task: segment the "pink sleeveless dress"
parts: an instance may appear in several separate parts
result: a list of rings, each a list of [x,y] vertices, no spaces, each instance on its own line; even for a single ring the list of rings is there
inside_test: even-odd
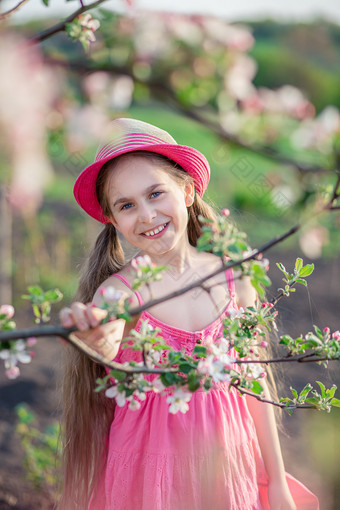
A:
[[[247,407],[246,400],[233,389],[229,391],[227,383],[218,383],[207,393],[203,390],[195,391],[189,403],[189,410],[185,413],[170,414],[166,397],[149,391],[139,410],[130,410],[127,405],[116,408],[109,435],[107,465],[97,490],[90,502],[89,510],[269,510],[267,495],[268,479],[260,451],[253,421]],[[176,350],[183,350],[190,355],[196,344],[207,345],[222,336],[223,328],[222,320],[229,312],[230,308],[236,308],[233,276],[230,270],[226,274],[231,299],[221,316],[201,331],[190,332],[167,325],[144,311],[134,329],[140,330],[142,320],[148,320],[151,326],[160,328],[165,341]],[[317,499],[310,491],[288,474],[287,479],[298,510],[315,510],[319,508]],[[129,349],[120,349],[115,361],[123,363],[130,360],[141,361],[140,353]],[[116,274],[126,285],[130,286],[126,278]],[[143,303],[141,295],[136,292],[139,303]]]

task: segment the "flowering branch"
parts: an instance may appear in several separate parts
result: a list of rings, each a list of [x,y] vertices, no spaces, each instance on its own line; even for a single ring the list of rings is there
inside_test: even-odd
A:
[[[251,397],[256,399],[261,402],[270,404],[276,407],[287,409],[287,405],[282,402],[277,402],[252,393],[252,392],[240,387],[236,384],[230,382],[230,386],[234,387],[241,394],[251,396]],[[293,405],[294,409],[298,408],[303,409],[316,409],[316,407],[312,405],[295,404],[297,405]]]
[[[0,334],[0,357],[4,360],[8,377],[15,378],[20,374],[16,361],[30,362],[31,355],[26,349],[28,342],[33,335],[57,334],[69,342],[86,355],[109,368],[112,372],[98,381],[97,391],[105,390],[108,397],[115,398],[118,405],[124,405],[127,401],[132,409],[138,409],[139,400],[144,400],[146,391],[157,391],[167,396],[170,412],[186,412],[192,393],[201,387],[207,392],[214,383],[226,383],[263,401],[263,388],[260,381],[267,375],[261,365],[282,362],[316,362],[325,364],[330,360],[340,360],[340,331],[331,333],[328,327],[322,331],[315,326],[315,331],[296,339],[286,335],[281,336],[280,344],[288,348],[288,354],[282,358],[262,360],[256,349],[267,347],[267,342],[261,339],[264,335],[261,325],[270,330],[270,326],[276,328],[275,319],[278,312],[273,309],[278,299],[295,291],[294,284],[307,285],[305,278],[311,274],[314,268],[312,264],[303,265],[302,259],[297,258],[293,274],[288,272],[282,264],[277,264],[284,277],[285,286],[272,303],[258,303],[246,309],[231,310],[223,320],[223,337],[211,345],[196,345],[191,356],[172,350],[158,334],[159,330],[150,328],[148,321],[142,321],[141,330],[132,330],[129,337],[122,340],[122,347],[136,351],[136,358],[132,361],[122,364],[107,359],[84,343],[74,335],[75,328],[67,329],[61,328],[15,331],[15,324],[12,320],[14,310],[5,307],[0,310],[0,325],[4,332]],[[245,241],[245,234],[238,231],[228,218],[229,212],[225,208],[215,222],[201,217],[202,233],[197,245],[198,251],[210,251],[223,260],[230,259],[217,270],[182,289],[130,310],[130,300],[113,288],[102,288],[103,307],[108,313],[106,321],[112,318],[122,318],[126,320],[150,307],[184,293],[197,286],[210,294],[210,289],[205,282],[226,269],[238,266],[242,275],[248,275],[259,296],[263,295],[263,286],[271,285],[266,273],[268,262],[261,257],[263,252],[296,232],[302,225],[297,224],[284,234],[272,240],[253,252]],[[322,396],[309,386],[305,393],[299,395],[292,388],[293,400],[287,397],[275,404],[285,408],[290,412],[297,407],[309,405],[329,411],[332,406],[340,406],[340,401],[334,397],[335,385],[331,390],[322,389]],[[25,298],[31,301],[37,322],[49,320],[50,302],[56,302],[61,298],[57,290],[44,292],[39,286],[32,286]],[[156,267],[148,256],[135,258],[131,264],[134,273],[133,290],[160,279],[160,273],[166,267]],[[329,210],[329,206],[338,198],[339,177],[330,199],[316,214]],[[142,374],[154,374],[160,377],[150,381],[144,378]],[[306,398],[311,390],[314,396]]]
[[[36,35],[30,38],[31,43],[37,43],[41,42],[50,37],[56,34],[56,33],[65,31],[68,24],[73,22],[77,17],[89,10],[94,8],[98,6],[108,0],[99,0],[87,5],[83,5],[65,19],[65,20],[58,23]]]

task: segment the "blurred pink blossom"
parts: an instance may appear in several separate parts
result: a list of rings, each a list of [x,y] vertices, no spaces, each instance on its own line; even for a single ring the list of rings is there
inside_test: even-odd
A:
[[[225,76],[225,86],[228,92],[235,98],[239,100],[245,100],[248,96],[255,96],[256,90],[252,82],[257,70],[257,64],[251,57],[244,55],[240,55],[235,60]]]
[[[14,316],[15,310],[13,306],[5,304],[0,306],[0,314],[4,314],[6,317],[6,319],[10,319]]]
[[[34,213],[41,203],[43,190],[50,180],[52,173],[51,165],[46,153],[46,122],[54,90],[51,71],[43,64],[41,56],[37,47],[30,45],[21,39],[8,34],[3,34],[0,49],[0,66],[2,70],[2,77],[0,81],[0,130],[8,151],[8,157],[13,170],[10,194],[10,201],[17,209],[26,214]]]
[[[320,258],[322,256],[322,252],[323,246],[329,242],[329,234],[327,229],[321,225],[315,225],[302,232],[299,238],[299,244],[304,254],[308,257],[312,259]]]
[[[94,143],[101,137],[108,124],[108,117],[105,111],[98,105],[87,104],[86,106],[75,108],[69,108],[66,114],[67,143],[69,152],[82,152],[89,144]]]
[[[134,83],[131,77],[122,75],[114,79],[111,85],[110,89],[109,106],[115,110],[121,111],[126,109],[130,107],[133,97]]]
[[[15,366],[14,366],[10,368],[6,370],[5,369],[5,374],[8,379],[15,379],[19,377],[20,375],[20,371],[19,367]]]
[[[211,39],[214,40],[220,44],[227,46],[228,48],[243,52],[249,50],[253,45],[255,41],[251,33],[247,27],[240,25],[234,25],[228,24],[223,20],[213,17],[207,17],[203,19],[202,24],[206,32]]]
[[[189,18],[174,14],[172,14],[167,16],[166,20],[167,26],[172,33],[176,38],[180,39],[185,42],[197,45],[202,43],[203,35],[197,19],[195,21]]]

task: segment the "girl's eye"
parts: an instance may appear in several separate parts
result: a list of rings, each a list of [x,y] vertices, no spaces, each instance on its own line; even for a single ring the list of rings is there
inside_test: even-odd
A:
[[[160,191],[156,191],[151,193],[151,198],[155,198],[161,195],[163,193]]]
[[[124,204],[121,208],[121,210],[126,210],[131,208],[132,206],[132,204],[131,203],[128,203]]]

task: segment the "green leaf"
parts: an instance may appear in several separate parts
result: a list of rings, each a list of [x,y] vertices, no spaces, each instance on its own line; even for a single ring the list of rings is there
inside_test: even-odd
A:
[[[317,335],[320,340],[323,340],[323,335],[320,329],[315,325],[314,324],[314,329]]]
[[[305,396],[309,394],[308,393],[312,390],[312,386],[308,383],[302,390],[300,393],[300,398]]]
[[[307,284],[306,280],[305,280],[301,278],[297,278],[295,281],[298,283],[303,284],[301,285],[307,286]]]
[[[34,286],[29,286],[27,290],[28,290],[29,293],[35,296],[39,296],[43,295],[43,291],[40,286],[36,285]]]
[[[333,397],[334,397],[335,392],[337,388],[336,384],[335,386],[334,384],[330,389],[326,390],[326,394],[328,399],[332,398]]]
[[[44,296],[46,300],[52,302],[52,303],[59,302],[63,297],[63,295],[58,288],[55,289],[46,291],[45,296]]]
[[[322,393],[322,397],[325,398],[326,396],[326,390],[324,384],[318,381],[316,381],[320,388]]]
[[[330,402],[331,405],[336,407],[340,407],[340,400],[335,398],[333,398]]]
[[[200,388],[200,381],[198,377],[194,374],[190,374],[188,377],[188,387],[191,392],[195,392],[196,390]]]
[[[305,402],[313,405],[319,405],[320,402],[319,399],[318,399],[314,397],[310,397],[305,400]]]
[[[209,391],[210,390],[212,386],[212,382],[211,378],[207,378],[209,379],[206,379],[203,385],[204,389],[207,391]]]
[[[314,264],[308,264],[302,268],[299,272],[299,276],[304,277],[309,276],[314,270]]]
[[[187,363],[180,363],[179,366],[179,371],[183,373],[187,374],[191,371],[193,370],[193,366],[191,364]]]
[[[207,354],[207,348],[205,346],[201,346],[197,345],[194,347],[193,354],[196,355],[198,357],[203,357],[205,358]]]
[[[166,372],[168,373],[162,373],[160,377],[162,382],[164,386],[168,387],[173,385],[174,384],[175,384],[176,379],[174,374],[172,373]]]
[[[301,269],[303,265],[303,259],[299,258],[297,258],[295,264],[295,270],[298,274]]]
[[[285,266],[281,263],[276,263],[277,266],[280,270],[286,277],[289,277],[289,273],[286,270]]]
[[[125,379],[126,378],[126,374],[123,372],[115,370],[111,370],[110,372],[110,376],[118,381],[121,381]]]
[[[255,380],[252,382],[251,388],[250,388],[252,392],[259,395],[263,393],[263,388],[259,381]]]
[[[296,390],[292,387],[290,387],[290,389],[295,399],[299,398],[298,397],[298,394]]]

